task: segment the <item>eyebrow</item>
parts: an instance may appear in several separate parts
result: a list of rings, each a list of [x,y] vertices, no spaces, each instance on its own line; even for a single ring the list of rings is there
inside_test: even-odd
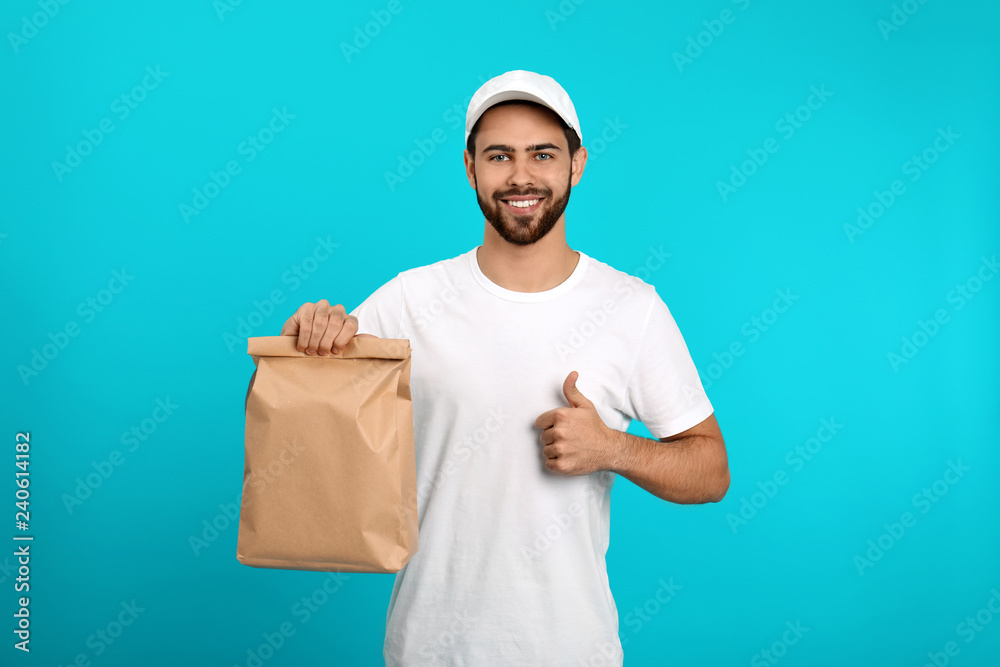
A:
[[[494,144],[486,147],[480,153],[484,153],[492,151],[508,152],[512,153],[517,151],[514,147],[507,145]],[[531,152],[543,150],[550,150],[561,151],[561,148],[551,143],[545,143],[526,147],[526,152]]]

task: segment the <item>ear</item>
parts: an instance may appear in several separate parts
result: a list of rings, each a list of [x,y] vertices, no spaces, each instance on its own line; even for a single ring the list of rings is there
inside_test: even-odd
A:
[[[585,166],[587,158],[587,150],[585,147],[581,146],[573,157],[571,163],[572,176],[571,183],[572,186],[576,186],[579,182],[582,176]]]
[[[476,189],[475,167],[474,160],[466,148],[463,152],[465,167],[469,184],[472,189]]]

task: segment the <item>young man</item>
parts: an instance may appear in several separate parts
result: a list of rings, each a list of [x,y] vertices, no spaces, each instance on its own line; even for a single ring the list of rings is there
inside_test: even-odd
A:
[[[573,103],[559,84],[549,77],[517,69],[490,80],[473,96],[467,114],[465,168],[486,220],[484,244],[453,258],[404,271],[382,286],[349,314],[325,300],[304,304],[285,324],[281,334],[298,336],[298,349],[314,355],[342,349],[355,334],[409,339],[418,485],[419,551],[397,575],[388,608],[384,656],[387,665],[621,665],[617,612],[606,570],[612,482],[620,474],[659,497],[678,504],[721,501],[729,486],[727,455],[719,428],[679,329],[654,287],[567,246],[564,213],[572,188],[580,182],[587,156]],[[639,419],[659,441],[626,434],[631,419]]]

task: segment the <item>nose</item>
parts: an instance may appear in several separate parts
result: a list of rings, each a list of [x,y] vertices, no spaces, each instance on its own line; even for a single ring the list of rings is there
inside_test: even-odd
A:
[[[508,179],[508,183],[513,186],[521,187],[532,186],[534,183],[534,176],[532,166],[529,158],[519,158],[515,157],[512,161],[513,162]]]

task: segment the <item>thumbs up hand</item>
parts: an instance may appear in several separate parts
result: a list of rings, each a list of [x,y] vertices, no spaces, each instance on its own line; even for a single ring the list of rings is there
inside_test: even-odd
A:
[[[610,468],[617,448],[616,432],[604,424],[593,403],[580,392],[576,385],[579,374],[573,370],[564,381],[563,391],[569,406],[556,408],[543,413],[536,419],[535,426],[541,429],[540,441],[544,446],[542,450],[546,467],[553,472],[569,475],[580,475]]]

